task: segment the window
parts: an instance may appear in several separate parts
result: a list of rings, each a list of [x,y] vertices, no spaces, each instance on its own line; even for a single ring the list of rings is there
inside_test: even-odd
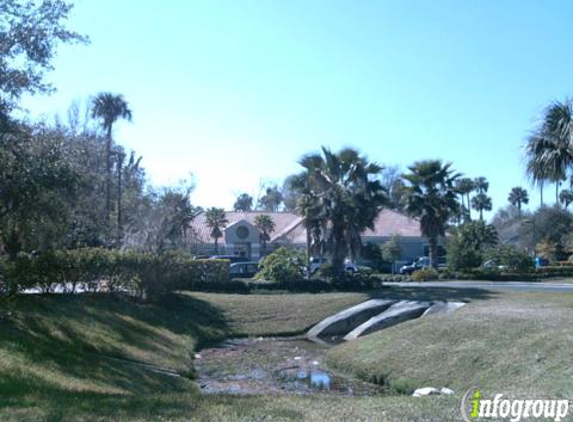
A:
[[[249,235],[249,230],[248,228],[244,226],[241,226],[236,229],[236,236],[240,239],[246,239]]]

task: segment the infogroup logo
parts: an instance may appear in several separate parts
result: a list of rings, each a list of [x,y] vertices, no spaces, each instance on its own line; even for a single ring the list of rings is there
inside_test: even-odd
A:
[[[473,422],[492,418],[501,419],[507,419],[512,422],[519,422],[523,420],[546,419],[552,419],[556,422],[560,422],[567,416],[569,408],[569,400],[548,400],[530,399],[516,400],[504,399],[504,394],[495,394],[491,399],[487,399],[478,387],[471,387],[463,396],[460,409],[463,420],[467,422]]]

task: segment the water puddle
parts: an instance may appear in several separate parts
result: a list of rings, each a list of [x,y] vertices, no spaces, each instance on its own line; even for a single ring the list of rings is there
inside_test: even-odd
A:
[[[202,390],[207,393],[248,394],[266,394],[270,393],[289,394],[303,394],[320,393],[353,396],[383,394],[382,387],[336,374],[324,367],[323,360],[329,346],[314,343],[302,338],[260,338],[256,339],[236,339],[227,341],[215,347],[202,350],[194,362],[198,376],[197,380]]]

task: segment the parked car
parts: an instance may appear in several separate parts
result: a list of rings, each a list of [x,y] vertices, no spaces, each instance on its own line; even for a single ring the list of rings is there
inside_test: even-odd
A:
[[[231,278],[251,278],[259,272],[259,262],[249,261],[247,262],[237,262],[230,264],[229,274]]]
[[[399,273],[402,274],[407,275],[411,274],[415,271],[421,269],[427,268],[430,266],[430,262],[429,257],[425,256],[424,257],[420,257],[412,263],[404,265],[399,269]],[[446,266],[445,257],[438,257],[438,261],[437,268],[443,268]]]
[[[249,258],[241,256],[235,255],[213,255],[208,258],[210,259],[225,260],[229,260],[231,264],[232,263],[243,262],[248,262],[252,261]]]
[[[499,270],[501,271],[506,269],[506,266],[498,264],[498,262],[494,259],[489,259],[482,264],[482,267],[488,269],[492,270],[494,269]]]
[[[311,258],[310,265],[310,273],[313,274],[323,265],[329,261],[325,258]],[[344,269],[349,272],[354,273],[359,272],[359,267],[353,262],[347,259],[344,264]]]

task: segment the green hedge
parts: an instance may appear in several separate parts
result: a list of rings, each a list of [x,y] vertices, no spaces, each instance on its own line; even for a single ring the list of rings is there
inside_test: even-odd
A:
[[[245,279],[235,279],[222,283],[205,283],[193,286],[194,290],[210,292],[233,293],[240,293],[244,294],[255,293],[282,293],[286,292],[293,293],[311,293],[334,292],[358,292],[378,289],[383,287],[382,281],[378,277],[372,276],[365,276],[356,274],[347,277],[343,280],[335,282],[317,278],[294,280],[282,282],[270,282]]]
[[[550,266],[540,267],[536,269],[536,273],[540,275],[545,278],[552,277],[573,277],[573,267],[571,266],[561,265],[563,266]]]
[[[224,283],[229,281],[229,262],[225,260],[195,260],[190,256],[179,253],[169,253],[158,255],[124,252],[99,248],[85,248],[73,250],[49,252],[36,256],[21,254],[14,260],[6,263],[5,276],[5,283],[8,291],[14,292],[35,288],[47,294],[58,289],[71,294],[80,288],[91,292],[102,291],[110,292],[121,291],[141,298],[154,299],[174,290],[191,289],[208,283]]]

